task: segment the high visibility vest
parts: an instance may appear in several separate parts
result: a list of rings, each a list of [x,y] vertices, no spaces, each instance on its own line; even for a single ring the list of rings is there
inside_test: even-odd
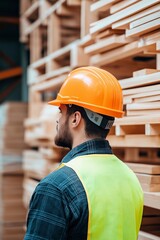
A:
[[[143,193],[141,187],[137,178],[133,172],[121,161],[114,155],[108,154],[94,154],[90,155],[81,156],[77,157],[67,163],[63,163],[61,167],[63,166],[63,164],[73,169],[76,173],[81,181],[86,193],[88,203],[89,213],[88,227],[87,240],[137,240],[137,238],[141,222],[143,209]]]

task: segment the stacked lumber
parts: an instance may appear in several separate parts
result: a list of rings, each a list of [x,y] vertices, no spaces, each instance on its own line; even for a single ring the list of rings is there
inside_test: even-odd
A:
[[[25,103],[13,102],[7,102],[9,103],[5,103],[0,106],[0,137],[1,135],[0,144],[0,170],[7,171],[7,170],[15,168],[15,170],[17,170],[21,169],[22,158],[22,153],[26,146],[24,142],[24,131],[23,122],[27,115],[27,104]]]
[[[12,239],[18,240],[22,239],[24,235],[24,227],[26,216],[26,211],[24,207],[22,199],[23,191],[23,186],[22,188],[23,181],[22,158],[22,152],[26,146],[24,142],[24,133],[23,122],[27,115],[27,104],[23,103],[13,102],[9,102],[0,106],[0,133],[1,137],[0,150],[0,239],[7,240]]]
[[[125,115],[123,119],[116,119],[115,123],[110,133],[109,138],[110,143],[116,155],[120,157],[136,174],[143,188],[145,206],[156,209],[159,215],[160,204],[159,173],[160,152],[159,148],[160,144],[160,51],[160,7],[159,0],[129,0],[131,1],[111,0],[106,1],[100,0],[85,0],[81,1],[77,0],[53,0],[29,1],[21,0],[21,41],[28,45],[30,50],[30,64],[28,68],[29,102],[29,108],[28,117],[25,121],[25,142],[31,147],[37,148],[35,152],[31,149],[24,152],[24,167],[25,171],[24,192],[24,202],[27,207],[32,193],[39,180],[49,172],[54,170],[58,162],[56,159],[57,150],[54,144],[55,126],[52,119],[55,119],[53,107],[49,110],[46,106],[46,102],[56,97],[58,91],[69,72],[76,67],[90,65],[101,67],[115,75],[119,81],[123,90]],[[159,233],[155,225],[160,226],[159,216],[152,222],[145,220],[145,212],[142,226],[142,230],[139,235],[139,240],[147,240],[158,239]],[[65,153],[58,150],[63,154],[59,157],[59,161]]]
[[[26,217],[26,210],[24,207],[22,199],[23,193],[22,182],[23,184],[23,174],[22,170],[20,174],[20,172],[8,172],[6,173],[0,172],[0,225],[0,239],[7,240],[13,239],[14,240],[22,240],[25,232],[24,229]]]
[[[155,209],[148,207],[144,207],[143,218],[142,222],[141,231],[140,231],[138,240],[156,240],[160,239],[160,210]],[[149,233],[146,233],[147,232]]]
[[[160,6],[158,0],[146,1],[137,1],[119,1],[117,4],[117,1],[98,1],[94,2],[91,6],[91,12],[99,14],[103,11],[107,12],[106,17],[105,15],[99,20],[91,24],[90,32],[92,36],[96,39],[95,43],[85,48],[85,51],[91,55],[90,62],[91,65],[104,66],[119,60],[122,59],[133,56],[136,54],[146,54],[149,52],[155,52],[159,50],[157,43],[158,38],[159,40],[160,15]],[[154,32],[155,30],[156,34],[154,36],[149,34]],[[109,35],[109,31],[113,31],[112,35]]]

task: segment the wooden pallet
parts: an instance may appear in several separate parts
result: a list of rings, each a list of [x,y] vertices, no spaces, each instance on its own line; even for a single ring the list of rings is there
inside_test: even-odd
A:
[[[142,163],[154,164],[158,164],[160,161],[160,152],[159,148],[148,148],[130,147],[122,148],[114,147],[113,150],[114,154],[120,158],[122,160],[127,163],[127,164],[131,162],[132,163],[138,163],[138,166],[136,165],[137,166],[136,170],[137,170],[139,166],[140,169]],[[151,165],[146,165],[145,168],[145,172],[147,167],[147,166],[154,167]],[[143,172],[144,171],[140,172],[143,173]],[[143,169],[143,164],[142,167]]]
[[[88,64],[88,56],[85,56],[83,49],[78,45],[79,41],[76,41],[48,55],[47,57],[43,58],[36,62],[30,65],[28,75],[28,83],[29,85],[49,80],[70,72],[72,68],[74,68],[77,66],[83,66]]]
[[[66,0],[60,0],[56,2],[52,5],[46,0],[42,1],[37,1],[26,10],[21,17],[21,24],[22,28],[21,33],[21,41],[28,41],[30,46],[31,52],[31,56],[30,61],[33,62],[45,56],[62,47],[67,45],[75,40],[80,38],[80,4],[75,4],[76,1],[70,2]]]
[[[141,134],[131,134],[133,135],[118,136],[112,135],[108,136],[108,138],[112,147],[133,148],[159,148],[160,144],[160,136],[148,136]]]

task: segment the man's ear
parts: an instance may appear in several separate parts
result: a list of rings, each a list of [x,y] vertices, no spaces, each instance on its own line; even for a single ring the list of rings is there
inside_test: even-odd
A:
[[[81,113],[78,111],[77,111],[73,113],[71,117],[71,121],[72,127],[76,127],[79,126],[80,122],[82,118]]]

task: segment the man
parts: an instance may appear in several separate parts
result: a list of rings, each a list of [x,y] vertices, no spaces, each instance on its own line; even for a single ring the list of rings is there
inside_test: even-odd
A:
[[[113,154],[106,137],[114,121],[114,117],[123,117],[122,104],[122,90],[116,78],[106,71],[95,67],[83,67],[75,69],[71,72],[62,86],[56,99],[49,103],[53,105],[59,106],[59,118],[57,122],[57,134],[54,142],[59,146],[67,147],[71,149],[69,153],[64,157],[59,168],[44,179],[40,183],[35,190],[31,200],[27,224],[27,232],[25,236],[25,240],[38,240],[42,239],[69,240],[136,240],[141,223],[143,204],[143,194],[139,183],[134,173],[121,161]]]

